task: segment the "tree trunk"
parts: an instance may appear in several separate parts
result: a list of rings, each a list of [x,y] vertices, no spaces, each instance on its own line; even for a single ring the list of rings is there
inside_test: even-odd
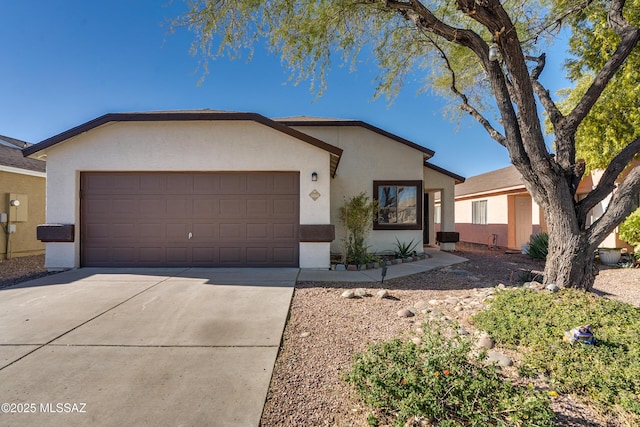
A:
[[[573,220],[571,212],[549,212],[546,216],[548,222],[549,248],[544,271],[544,283],[549,284],[553,283],[561,287],[569,287],[587,290],[592,289],[597,273],[597,269],[594,264],[593,248],[589,247],[586,233],[580,231]]]

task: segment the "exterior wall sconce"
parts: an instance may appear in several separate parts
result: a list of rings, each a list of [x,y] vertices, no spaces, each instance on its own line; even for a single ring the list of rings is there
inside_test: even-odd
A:
[[[496,61],[498,58],[500,53],[499,50],[498,45],[495,43],[493,43],[489,48],[488,56],[490,61]]]
[[[20,205],[20,201],[18,200],[11,200],[10,202],[10,206],[15,207],[21,206]]]
[[[318,180],[318,176],[317,172],[312,172],[311,176],[311,180],[314,182],[316,182]]]

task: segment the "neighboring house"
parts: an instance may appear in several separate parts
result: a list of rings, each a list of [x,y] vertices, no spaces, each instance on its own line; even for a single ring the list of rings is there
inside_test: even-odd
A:
[[[44,254],[45,245],[36,238],[36,226],[45,222],[45,199],[46,183],[45,162],[40,160],[27,158],[23,156],[21,149],[31,145],[23,141],[0,135],[0,258],[5,259],[24,256]]]
[[[460,235],[460,241],[519,250],[530,241],[530,236],[546,230],[542,211],[532,199],[525,187],[521,175],[514,166],[504,168],[468,178],[464,183],[456,186],[455,193],[455,226]],[[580,199],[594,188],[602,175],[602,171],[596,171],[584,177],[579,186],[576,195]],[[617,238],[617,229],[600,246],[605,247],[626,247],[629,246]],[[603,213],[609,201],[610,197],[599,204],[592,212],[589,218],[588,226]]]
[[[443,231],[454,231],[454,184],[465,179],[426,162],[435,152],[361,121],[296,118],[273,120],[257,114],[204,110],[167,112],[107,114],[26,149],[25,156],[48,156],[47,222],[57,224],[39,228],[40,237],[47,242],[46,265],[49,269],[71,268],[83,266],[290,266],[306,268],[329,268],[331,252],[341,252],[343,231],[338,219],[338,210],[347,198],[365,192],[372,197],[391,195],[383,204],[395,214],[377,220],[368,242],[371,252],[392,250],[396,240],[417,242],[434,243],[433,198],[424,195],[442,192],[444,202]],[[454,249],[454,243],[442,243],[442,249]]]

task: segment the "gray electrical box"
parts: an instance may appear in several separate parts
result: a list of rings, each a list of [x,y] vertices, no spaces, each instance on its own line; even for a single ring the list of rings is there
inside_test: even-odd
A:
[[[7,214],[5,213],[0,213],[0,223],[6,223],[7,221]]]

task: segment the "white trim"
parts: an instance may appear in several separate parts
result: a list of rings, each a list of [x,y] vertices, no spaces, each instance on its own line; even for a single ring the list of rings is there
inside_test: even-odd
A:
[[[37,177],[46,178],[46,172],[41,172],[18,168],[2,165],[0,165],[0,171],[1,171],[20,174],[24,175],[28,175]]]

